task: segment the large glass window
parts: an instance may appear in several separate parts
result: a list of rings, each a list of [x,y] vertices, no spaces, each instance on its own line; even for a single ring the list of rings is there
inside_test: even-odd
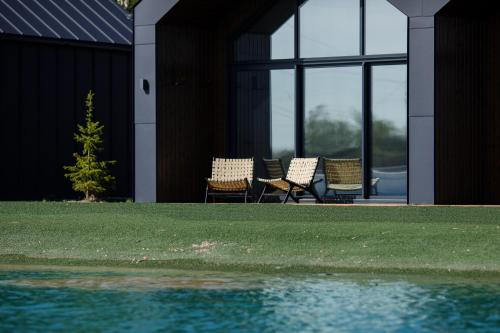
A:
[[[372,138],[371,158],[372,162],[372,175],[374,182],[373,194],[389,196],[405,196],[407,192],[407,72],[406,65],[397,65],[383,66],[379,65],[372,68],[372,122],[371,126]]]
[[[366,0],[366,54],[380,54],[403,53],[407,53],[407,17],[397,9],[390,4],[387,0]]]
[[[264,158],[280,158],[287,163],[295,154],[295,71],[291,69],[286,70],[269,70],[239,71],[236,75],[236,93],[235,108],[236,123],[235,140],[238,157],[254,157],[256,161],[260,161]],[[263,176],[262,163],[256,162],[256,173]]]
[[[245,24],[242,34],[235,39],[234,75],[232,103],[232,151],[239,157],[255,157],[255,176],[266,176],[261,158],[281,158],[286,169],[291,157],[323,157],[331,159],[360,159],[362,166],[359,179],[364,183],[350,190],[330,195],[355,194],[358,198],[405,198],[407,191],[407,18],[386,0],[277,0],[265,2],[264,14],[252,24]],[[317,188],[321,193],[325,184],[320,182]],[[316,176],[322,178],[322,163]]]
[[[295,52],[295,20],[296,0],[280,0],[263,16],[235,41],[235,57],[236,61],[260,61],[284,59],[290,59],[294,58]]]
[[[306,156],[314,157],[321,156],[329,158],[361,158],[362,126],[362,66],[347,67],[313,68],[305,69],[305,152]]]
[[[236,122],[235,141],[238,154],[241,157],[254,157],[257,159],[270,156],[270,132],[271,132],[269,119],[270,109],[270,75],[269,71],[263,70],[255,71],[241,71],[236,74]]]
[[[300,8],[300,57],[305,58],[346,56],[359,55],[360,51],[360,3],[356,0],[309,0],[304,2]]]
[[[271,120],[271,154],[273,158],[280,158],[285,161],[290,160],[295,154],[295,70],[273,70],[271,73],[271,110],[270,114]]]

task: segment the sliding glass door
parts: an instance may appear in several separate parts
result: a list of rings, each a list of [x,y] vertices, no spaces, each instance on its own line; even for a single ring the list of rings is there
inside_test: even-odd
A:
[[[378,65],[371,67],[371,137],[371,159],[371,174],[374,184],[371,195],[395,197],[404,197],[407,193],[407,65]]]
[[[269,2],[261,16],[251,24],[245,25],[234,41],[233,70],[231,123],[233,133],[229,145],[234,156],[256,158],[256,176],[266,176],[262,166],[262,158],[281,158],[286,168],[291,157],[322,157],[332,159],[358,159],[362,163],[354,166],[356,177],[347,178],[356,183],[341,187],[347,192],[360,198],[405,199],[407,190],[407,17],[386,0],[275,0]],[[321,192],[325,182],[319,182],[317,191]],[[323,177],[322,163],[317,176]]]
[[[304,150],[305,156],[312,157],[320,156],[330,158],[361,158],[362,150],[362,106],[363,96],[362,83],[363,79],[361,66],[344,66],[340,67],[328,67],[306,68],[304,75]]]
[[[271,127],[271,158],[281,158],[287,166],[289,161],[295,156],[295,129],[296,125],[295,118],[295,70],[289,69],[285,70],[270,70],[271,90],[270,119]]]
[[[286,69],[264,70],[248,70],[236,72],[235,111],[235,131],[234,140],[237,157],[254,157],[256,162],[256,171],[258,175],[264,176],[266,171],[262,169],[262,158],[281,158],[286,166],[295,153],[295,129],[296,125],[295,118],[296,113],[295,100],[295,69]]]

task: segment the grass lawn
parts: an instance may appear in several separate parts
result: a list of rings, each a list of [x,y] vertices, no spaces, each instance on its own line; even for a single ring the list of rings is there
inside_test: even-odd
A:
[[[0,203],[0,264],[39,264],[121,266],[272,272],[403,272],[484,275],[500,275],[500,208],[421,207],[352,207],[273,205],[204,205],[157,204],[153,205],[131,204],[31,203]]]

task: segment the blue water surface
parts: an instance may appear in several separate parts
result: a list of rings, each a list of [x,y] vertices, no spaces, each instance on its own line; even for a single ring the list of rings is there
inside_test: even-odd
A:
[[[493,279],[481,281],[395,277],[384,277],[369,275],[294,275],[286,276],[176,272],[170,271],[72,271],[11,269],[0,269],[0,332],[500,332],[500,283]]]

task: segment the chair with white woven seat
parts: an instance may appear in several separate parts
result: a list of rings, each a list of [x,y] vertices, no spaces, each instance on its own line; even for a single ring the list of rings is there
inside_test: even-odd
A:
[[[209,196],[229,196],[234,197],[239,196],[243,196],[246,204],[247,203],[249,194],[252,188],[254,163],[253,162],[253,158],[245,159],[232,159],[214,158],[212,164],[212,173],[211,178],[206,179],[207,183],[205,199],[206,204]]]
[[[353,192],[362,190],[362,172],[361,159],[331,159],[323,158],[324,162],[324,167],[326,186],[324,196],[325,198],[329,191],[333,191],[335,197],[337,196],[337,192]],[[371,181],[371,185],[377,194],[377,185],[379,181],[379,178],[373,178]]]
[[[299,201],[295,194],[305,191],[311,193],[318,203],[323,200],[319,197],[314,188],[314,179],[319,162],[319,158],[295,158],[291,160],[286,177],[275,179],[264,179],[258,178],[258,181],[267,186],[283,191],[286,195],[282,203],[287,203],[290,197],[297,202]]]

